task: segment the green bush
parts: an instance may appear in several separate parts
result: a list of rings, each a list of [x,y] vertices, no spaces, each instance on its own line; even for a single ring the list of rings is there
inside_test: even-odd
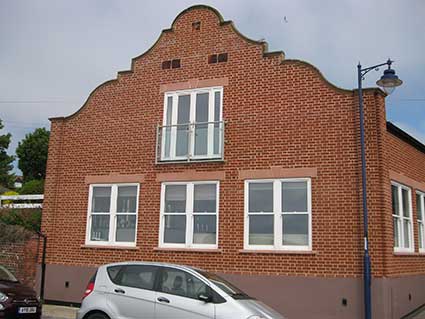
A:
[[[26,182],[19,191],[19,192],[21,195],[30,194],[43,194],[44,192],[44,180],[32,180],[27,182]]]
[[[0,222],[5,224],[10,225],[20,226],[27,230],[31,231],[36,232],[40,231],[41,225],[41,209],[0,209]]]

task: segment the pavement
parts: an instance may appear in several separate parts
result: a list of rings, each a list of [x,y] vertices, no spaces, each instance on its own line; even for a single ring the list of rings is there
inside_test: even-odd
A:
[[[76,313],[79,308],[62,306],[44,304],[42,308],[42,319],[76,319]],[[403,319],[425,319],[425,306],[423,306],[415,311],[415,312],[407,316],[403,317]]]
[[[42,319],[75,319],[76,317],[76,313],[79,308],[70,307],[44,304],[42,307]]]

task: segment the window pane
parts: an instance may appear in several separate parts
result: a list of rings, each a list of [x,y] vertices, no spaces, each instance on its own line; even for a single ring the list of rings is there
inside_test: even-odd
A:
[[[165,141],[164,150],[164,156],[169,158],[170,154],[171,131],[172,115],[172,103],[173,99],[171,96],[167,98],[166,123],[167,127],[165,128],[165,132],[163,132]]]
[[[164,223],[164,243],[185,243],[186,217],[185,215],[166,215]]]
[[[183,271],[175,269],[169,268],[165,268],[162,273],[159,289],[160,291],[171,294],[189,298],[198,299],[199,294],[205,294],[209,291],[207,285],[197,278]]]
[[[195,155],[206,155],[208,148],[208,124],[199,124],[195,126]],[[208,117],[209,93],[201,93],[196,95],[196,110],[195,119],[196,123],[208,122]]]
[[[134,242],[135,240],[136,217],[136,216],[137,215],[119,215],[115,218],[117,218],[116,240],[118,242]]]
[[[393,215],[399,215],[399,202],[398,193],[398,189],[396,186],[392,185],[391,187],[392,191],[392,209]]]
[[[90,240],[93,241],[108,241],[109,239],[109,224],[110,216],[108,215],[92,215],[91,218],[91,231]]]
[[[186,185],[166,185],[165,192],[165,201],[164,212],[186,212]]]
[[[131,212],[135,213],[136,211],[137,190],[137,186],[119,186],[118,189],[117,210],[118,213],[125,212]]]
[[[418,232],[419,240],[419,248],[422,249],[424,248],[424,225],[421,223],[419,223],[419,234]]]
[[[111,187],[101,187],[95,186],[97,187],[93,187],[92,196],[93,196],[92,201],[92,212],[110,212]]]
[[[273,185],[272,181],[267,183],[249,183],[249,212],[273,212]]]
[[[404,232],[404,248],[409,248],[410,246],[410,222],[408,220],[404,220],[403,222]]]
[[[403,215],[406,217],[410,217],[410,212],[409,199],[409,195],[407,190],[406,189],[402,189],[402,193],[403,211]]]
[[[249,218],[249,245],[274,245],[274,233],[273,229],[274,225],[274,220],[273,222],[274,216],[272,215],[266,215],[262,216],[254,215],[250,215]]]
[[[193,243],[198,244],[216,244],[216,216],[206,215],[208,216],[196,215],[194,217],[193,241]]]
[[[423,219],[422,214],[422,209],[421,196],[418,194],[416,194],[416,204],[417,218],[418,220],[422,220]]]
[[[282,182],[282,212],[308,212],[307,195],[307,182]]]
[[[119,275],[118,281],[120,285],[142,289],[152,290],[154,285],[156,273],[158,268],[154,266],[131,265],[127,265],[124,269]]]
[[[303,214],[301,215],[283,215],[283,222],[282,226],[283,238],[283,245],[308,245],[308,214]]]
[[[189,125],[177,125],[176,152],[176,156],[183,156],[188,154],[188,133]],[[178,97],[178,107],[177,120],[177,124],[184,124],[189,123],[190,119],[190,95],[183,95]]]
[[[216,184],[194,184],[194,212],[216,212]]]
[[[116,284],[120,284],[118,280],[117,274],[118,275],[123,266],[119,265],[120,266],[111,266],[107,268],[107,272],[109,277],[112,282]]]
[[[400,232],[399,219],[397,217],[393,217],[393,227],[394,243],[394,247],[400,247],[399,242]]]
[[[220,115],[221,109],[220,105],[221,103],[221,92],[215,92],[214,97],[214,121],[219,123],[221,114]],[[220,152],[220,124],[215,122],[214,127],[214,154],[219,154]]]

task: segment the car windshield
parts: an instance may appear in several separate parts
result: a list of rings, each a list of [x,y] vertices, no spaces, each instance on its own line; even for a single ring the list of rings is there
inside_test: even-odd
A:
[[[17,282],[18,280],[14,277],[12,273],[4,267],[0,265],[0,281],[4,281]]]
[[[210,281],[217,286],[226,293],[235,299],[254,299],[248,295],[238,288],[226,280],[215,274],[204,271],[198,271],[199,273],[205,277]]]

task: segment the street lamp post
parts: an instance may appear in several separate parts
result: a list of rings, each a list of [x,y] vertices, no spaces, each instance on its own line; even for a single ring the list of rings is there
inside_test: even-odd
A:
[[[364,301],[365,319],[371,319],[371,266],[368,243],[368,218],[366,176],[365,138],[364,121],[364,108],[363,103],[362,82],[366,74],[372,70],[379,70],[379,67],[387,65],[388,69],[384,70],[384,73],[381,78],[375,83],[382,88],[387,94],[391,94],[397,86],[401,86],[402,82],[395,74],[395,71],[391,67],[392,62],[389,58],[387,62],[369,67],[363,68],[359,62],[358,67],[358,88],[359,100],[360,122],[360,133],[361,153],[362,175],[362,191],[364,239]]]

